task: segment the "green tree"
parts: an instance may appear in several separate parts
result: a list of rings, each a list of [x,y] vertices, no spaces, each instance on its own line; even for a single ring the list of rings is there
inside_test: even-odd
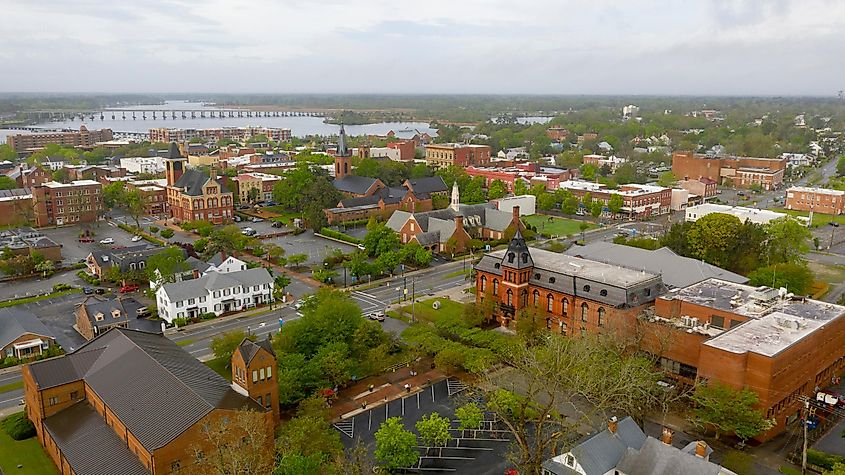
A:
[[[597,218],[602,215],[603,207],[604,207],[603,203],[597,200],[592,203],[590,210],[590,213],[592,217]]]
[[[18,158],[17,154],[11,146],[7,144],[0,144],[0,161],[8,161],[15,162]]]
[[[364,239],[363,243],[368,255],[375,256],[394,251],[400,247],[400,240],[397,233],[382,223],[376,225],[373,229],[369,230]]]
[[[285,288],[291,284],[291,279],[285,274],[280,274],[275,276],[274,281],[274,287],[280,291],[280,295],[285,295]]]
[[[590,181],[595,179],[598,173],[598,169],[595,165],[589,164],[583,164],[580,168],[581,175],[584,180],[588,180]]]
[[[221,228],[214,229],[208,237],[208,242],[206,246],[206,255],[214,255],[220,252],[225,252],[229,255],[235,251],[242,251],[249,246],[253,239],[243,235],[240,228],[234,225],[228,225]]]
[[[692,226],[687,237],[689,248],[694,257],[701,259],[711,264],[724,268],[732,268],[732,258],[739,243],[737,241],[742,223],[736,216],[719,213],[711,213],[697,220]]]
[[[803,255],[809,251],[808,241],[812,238],[812,234],[807,227],[791,217],[787,216],[769,222],[765,227],[765,231],[767,239],[766,252],[772,263],[793,263],[803,260]]]
[[[618,214],[621,210],[624,205],[624,200],[621,195],[617,194],[612,194],[608,202],[608,207],[610,211],[614,216]]]
[[[424,416],[416,422],[415,426],[423,442],[429,446],[440,447],[442,456],[442,447],[446,445],[452,438],[450,433],[451,423],[451,419],[441,416],[438,412],[434,412],[427,416]]]
[[[144,214],[145,208],[145,200],[139,189],[133,189],[131,190],[127,190],[123,195],[123,204],[125,209],[135,222],[136,227],[140,228],[139,218]]]
[[[670,187],[674,186],[677,181],[677,179],[671,171],[666,171],[668,172],[661,173],[658,178],[657,182],[659,186],[666,187]]]
[[[517,178],[514,182],[514,195],[518,196],[527,195],[529,190],[527,182],[523,179]]]
[[[635,183],[641,181],[640,177],[634,165],[629,163],[625,163],[617,168],[617,169],[614,173],[614,177],[617,183],[622,184]]]
[[[463,190],[461,190],[460,199],[462,203],[473,204],[482,203],[486,201],[483,189],[485,181],[483,177],[474,177],[466,184]]]
[[[109,209],[112,209],[120,205],[123,201],[123,195],[125,191],[125,181],[117,181],[103,186],[103,199],[105,207]]]
[[[69,174],[66,168],[61,168],[52,172],[52,180],[61,183],[67,183],[69,180]]]
[[[579,204],[579,199],[573,195],[569,195],[562,203],[561,209],[563,213],[568,214],[574,214],[577,212]]]
[[[845,154],[838,159],[836,169],[837,175],[841,177],[845,176]]]
[[[301,402],[298,407],[296,415],[282,426],[277,442],[278,463],[274,475],[292,475],[324,473],[335,458],[343,455],[343,448],[339,434],[329,423],[330,417],[323,398],[314,396]]]
[[[216,358],[225,361],[228,368],[231,364],[231,357],[238,346],[244,339],[248,337],[246,333],[242,330],[233,330],[214,337],[209,346]],[[254,336],[249,336],[249,340],[254,340]]]
[[[809,293],[815,280],[813,273],[805,263],[782,263],[760,268],[748,274],[749,282],[750,285],[759,286],[763,285],[775,288],[785,287],[789,292],[801,295]]]
[[[175,282],[177,274],[188,271],[191,267],[186,261],[184,252],[181,248],[175,247],[168,247],[159,252],[149,257],[145,269],[148,278],[151,282],[155,282],[159,277],[156,275],[158,271],[160,278],[156,290],[163,284]]]
[[[824,475],[845,475],[845,462],[836,462],[831,469],[824,472]]]
[[[308,255],[303,253],[299,253],[297,254],[293,254],[288,256],[287,261],[290,266],[295,268],[299,266],[308,260]]]
[[[19,188],[18,184],[15,180],[4,175],[0,175],[0,190],[7,190]]]
[[[507,195],[507,187],[504,182],[498,179],[492,181],[488,188],[488,192],[487,197],[491,200],[503,198]]]
[[[548,192],[543,192],[537,199],[537,207],[542,210],[553,210],[558,203],[556,195]]]
[[[260,191],[257,187],[251,187],[247,194],[247,201],[250,203],[255,203],[257,202],[261,192]]]
[[[376,444],[375,457],[386,469],[391,470],[415,466],[419,459],[419,453],[417,449],[417,436],[404,428],[401,417],[393,417],[385,420],[381,425],[375,435]]]
[[[53,274],[55,270],[55,266],[52,260],[43,260],[35,265],[35,271],[41,273],[42,277],[47,277]]]
[[[699,385],[691,398],[696,405],[695,414],[696,421],[703,426],[715,428],[717,440],[722,433],[733,433],[743,441],[756,436],[774,427],[773,421],[765,418],[755,407],[758,401],[758,397],[756,393],[748,389],[737,390],[719,383],[713,382]]]
[[[481,408],[474,402],[470,402],[456,408],[455,415],[459,421],[459,429],[463,431],[472,430],[470,431],[475,431],[481,428],[484,418],[484,414]]]

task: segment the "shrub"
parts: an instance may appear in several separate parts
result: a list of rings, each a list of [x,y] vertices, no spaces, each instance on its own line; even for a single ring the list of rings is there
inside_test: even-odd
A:
[[[86,271],[80,270],[76,275],[87,283],[91,285],[100,285],[100,279],[93,275],[89,275]]]
[[[163,238],[167,239],[172,238],[174,234],[173,230],[167,228],[162,230],[160,234]]]
[[[57,283],[52,286],[53,292],[58,292],[66,290],[69,290],[73,288],[71,285],[62,283]]]
[[[150,226],[149,229],[150,233],[155,234],[159,232],[160,228],[159,228],[156,226]]]
[[[188,323],[188,319],[183,317],[181,318],[176,318],[172,320],[173,325],[177,327],[181,327],[187,325]]]
[[[332,238],[336,239],[353,244],[359,244],[363,242],[362,240],[338,231],[333,230],[325,227],[320,230],[320,234]]]
[[[836,463],[841,463],[845,462],[845,457],[832,454],[813,449],[809,449],[807,452],[807,457],[808,463],[821,467],[827,470],[831,470]]]
[[[23,412],[14,414],[4,418],[1,424],[4,431],[13,439],[18,441],[30,438],[36,435],[35,427]]]
[[[207,312],[200,315],[200,317],[201,320],[209,320],[215,318],[216,318],[216,314],[212,312]]]

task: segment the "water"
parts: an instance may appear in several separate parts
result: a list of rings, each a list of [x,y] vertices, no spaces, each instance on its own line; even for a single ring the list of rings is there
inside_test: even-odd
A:
[[[141,120],[140,114],[136,114],[137,120],[132,120],[130,115],[124,120],[119,112],[115,112],[115,120],[111,119],[112,112],[103,111],[104,120],[99,120],[99,114],[95,113],[96,119],[92,121],[89,117],[84,120],[49,121],[37,124],[38,127],[78,129],[83,124],[90,129],[110,128],[116,132],[147,132],[152,128],[164,127],[201,129],[206,128],[257,126],[291,129],[292,135],[299,137],[310,135],[336,135],[340,126],[324,123],[322,117],[237,117],[184,119],[160,118],[152,120],[149,113],[146,120]],[[384,122],[363,125],[349,125],[345,127],[347,134],[352,136],[366,134],[383,135],[392,130],[415,129],[436,137],[436,129],[432,129],[427,122]],[[210,110],[215,108],[200,103],[181,101],[169,101],[164,104],[120,107],[121,109],[152,110]],[[26,132],[0,129],[0,143],[5,143],[6,136]]]

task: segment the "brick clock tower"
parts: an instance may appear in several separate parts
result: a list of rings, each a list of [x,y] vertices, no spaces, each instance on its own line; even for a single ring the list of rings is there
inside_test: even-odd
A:
[[[171,142],[167,158],[165,159],[167,186],[173,186],[184,173],[185,171],[186,161],[179,150],[178,146],[175,142]]]
[[[528,247],[518,227],[501,262],[502,278],[501,300],[503,313],[503,317],[510,320],[514,320],[518,311],[528,306],[529,293],[528,288],[534,264]]]
[[[279,423],[280,412],[277,377],[276,373],[277,369],[276,357],[268,339],[256,343],[248,339],[244,339],[237,348],[233,354],[231,362],[233,387],[237,391],[248,396],[272,413],[273,422],[276,427]]]
[[[351,153],[348,147],[347,138],[343,124],[341,124],[339,135],[337,150],[335,157],[335,179],[339,180],[350,174],[351,170]]]

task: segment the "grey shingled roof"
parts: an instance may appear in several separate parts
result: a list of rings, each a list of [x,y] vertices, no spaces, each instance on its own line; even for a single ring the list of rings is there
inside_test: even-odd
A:
[[[442,177],[438,176],[428,177],[414,179],[407,179],[406,184],[410,186],[410,190],[419,196],[421,194],[426,195],[439,192],[446,192],[449,190]]]
[[[239,345],[237,349],[241,355],[246,365],[248,365],[262,347],[270,353],[270,354],[275,356],[275,353],[271,346],[270,341],[266,339],[255,342],[245,338]]]
[[[632,418],[626,417],[618,422],[616,433],[612,433],[607,429],[600,432],[573,448],[571,452],[587,475],[603,475],[615,467],[624,455],[628,447],[639,449],[645,442],[646,436]]]
[[[370,187],[379,180],[375,178],[352,175],[347,175],[340,179],[334,179],[332,183],[335,188],[340,191],[355,194],[365,194]]]
[[[672,475],[676,474],[693,475],[717,475],[721,473],[729,473],[716,464],[667,444],[649,436],[640,449],[628,448],[624,455],[615,468],[627,475]]]
[[[185,194],[192,196],[198,196],[203,195],[203,187],[210,179],[209,175],[198,169],[188,169],[183,174],[175,183],[174,186],[184,189]],[[230,192],[224,182],[215,178],[214,181],[220,186],[222,194]]]
[[[737,283],[748,283],[748,278],[698,260],[677,255],[670,249],[665,247],[654,251],[606,242],[599,241],[583,246],[574,246],[567,250],[564,254],[575,256],[661,275],[665,284],[670,287],[681,288],[706,280],[711,277]]]
[[[207,295],[207,290],[214,291],[239,285],[248,286],[260,285],[273,282],[272,276],[263,268],[254,268],[228,273],[211,272],[199,278],[166,284],[162,287],[171,302],[179,301],[197,297],[203,295]]]
[[[31,312],[10,307],[0,309],[0,348],[5,347],[22,335],[29,333],[46,337],[52,339],[56,338],[49,329]]]
[[[107,424],[103,418],[86,402],[82,401],[43,420],[44,425],[61,452],[68,461],[75,473],[89,475],[109,475],[113,474],[130,475],[149,475],[150,471],[143,466],[137,456],[130,451],[127,446]]]
[[[83,379],[145,448],[151,451],[164,446],[193,425],[215,408],[236,409],[246,407],[260,411],[264,410],[254,401],[235,392],[226,380],[164,336],[119,328],[114,328],[84,345],[78,351],[57,359],[41,361],[29,366],[38,388],[45,388],[44,384]],[[56,368],[68,374],[62,378]],[[83,359],[82,364],[74,364],[77,358]]]

